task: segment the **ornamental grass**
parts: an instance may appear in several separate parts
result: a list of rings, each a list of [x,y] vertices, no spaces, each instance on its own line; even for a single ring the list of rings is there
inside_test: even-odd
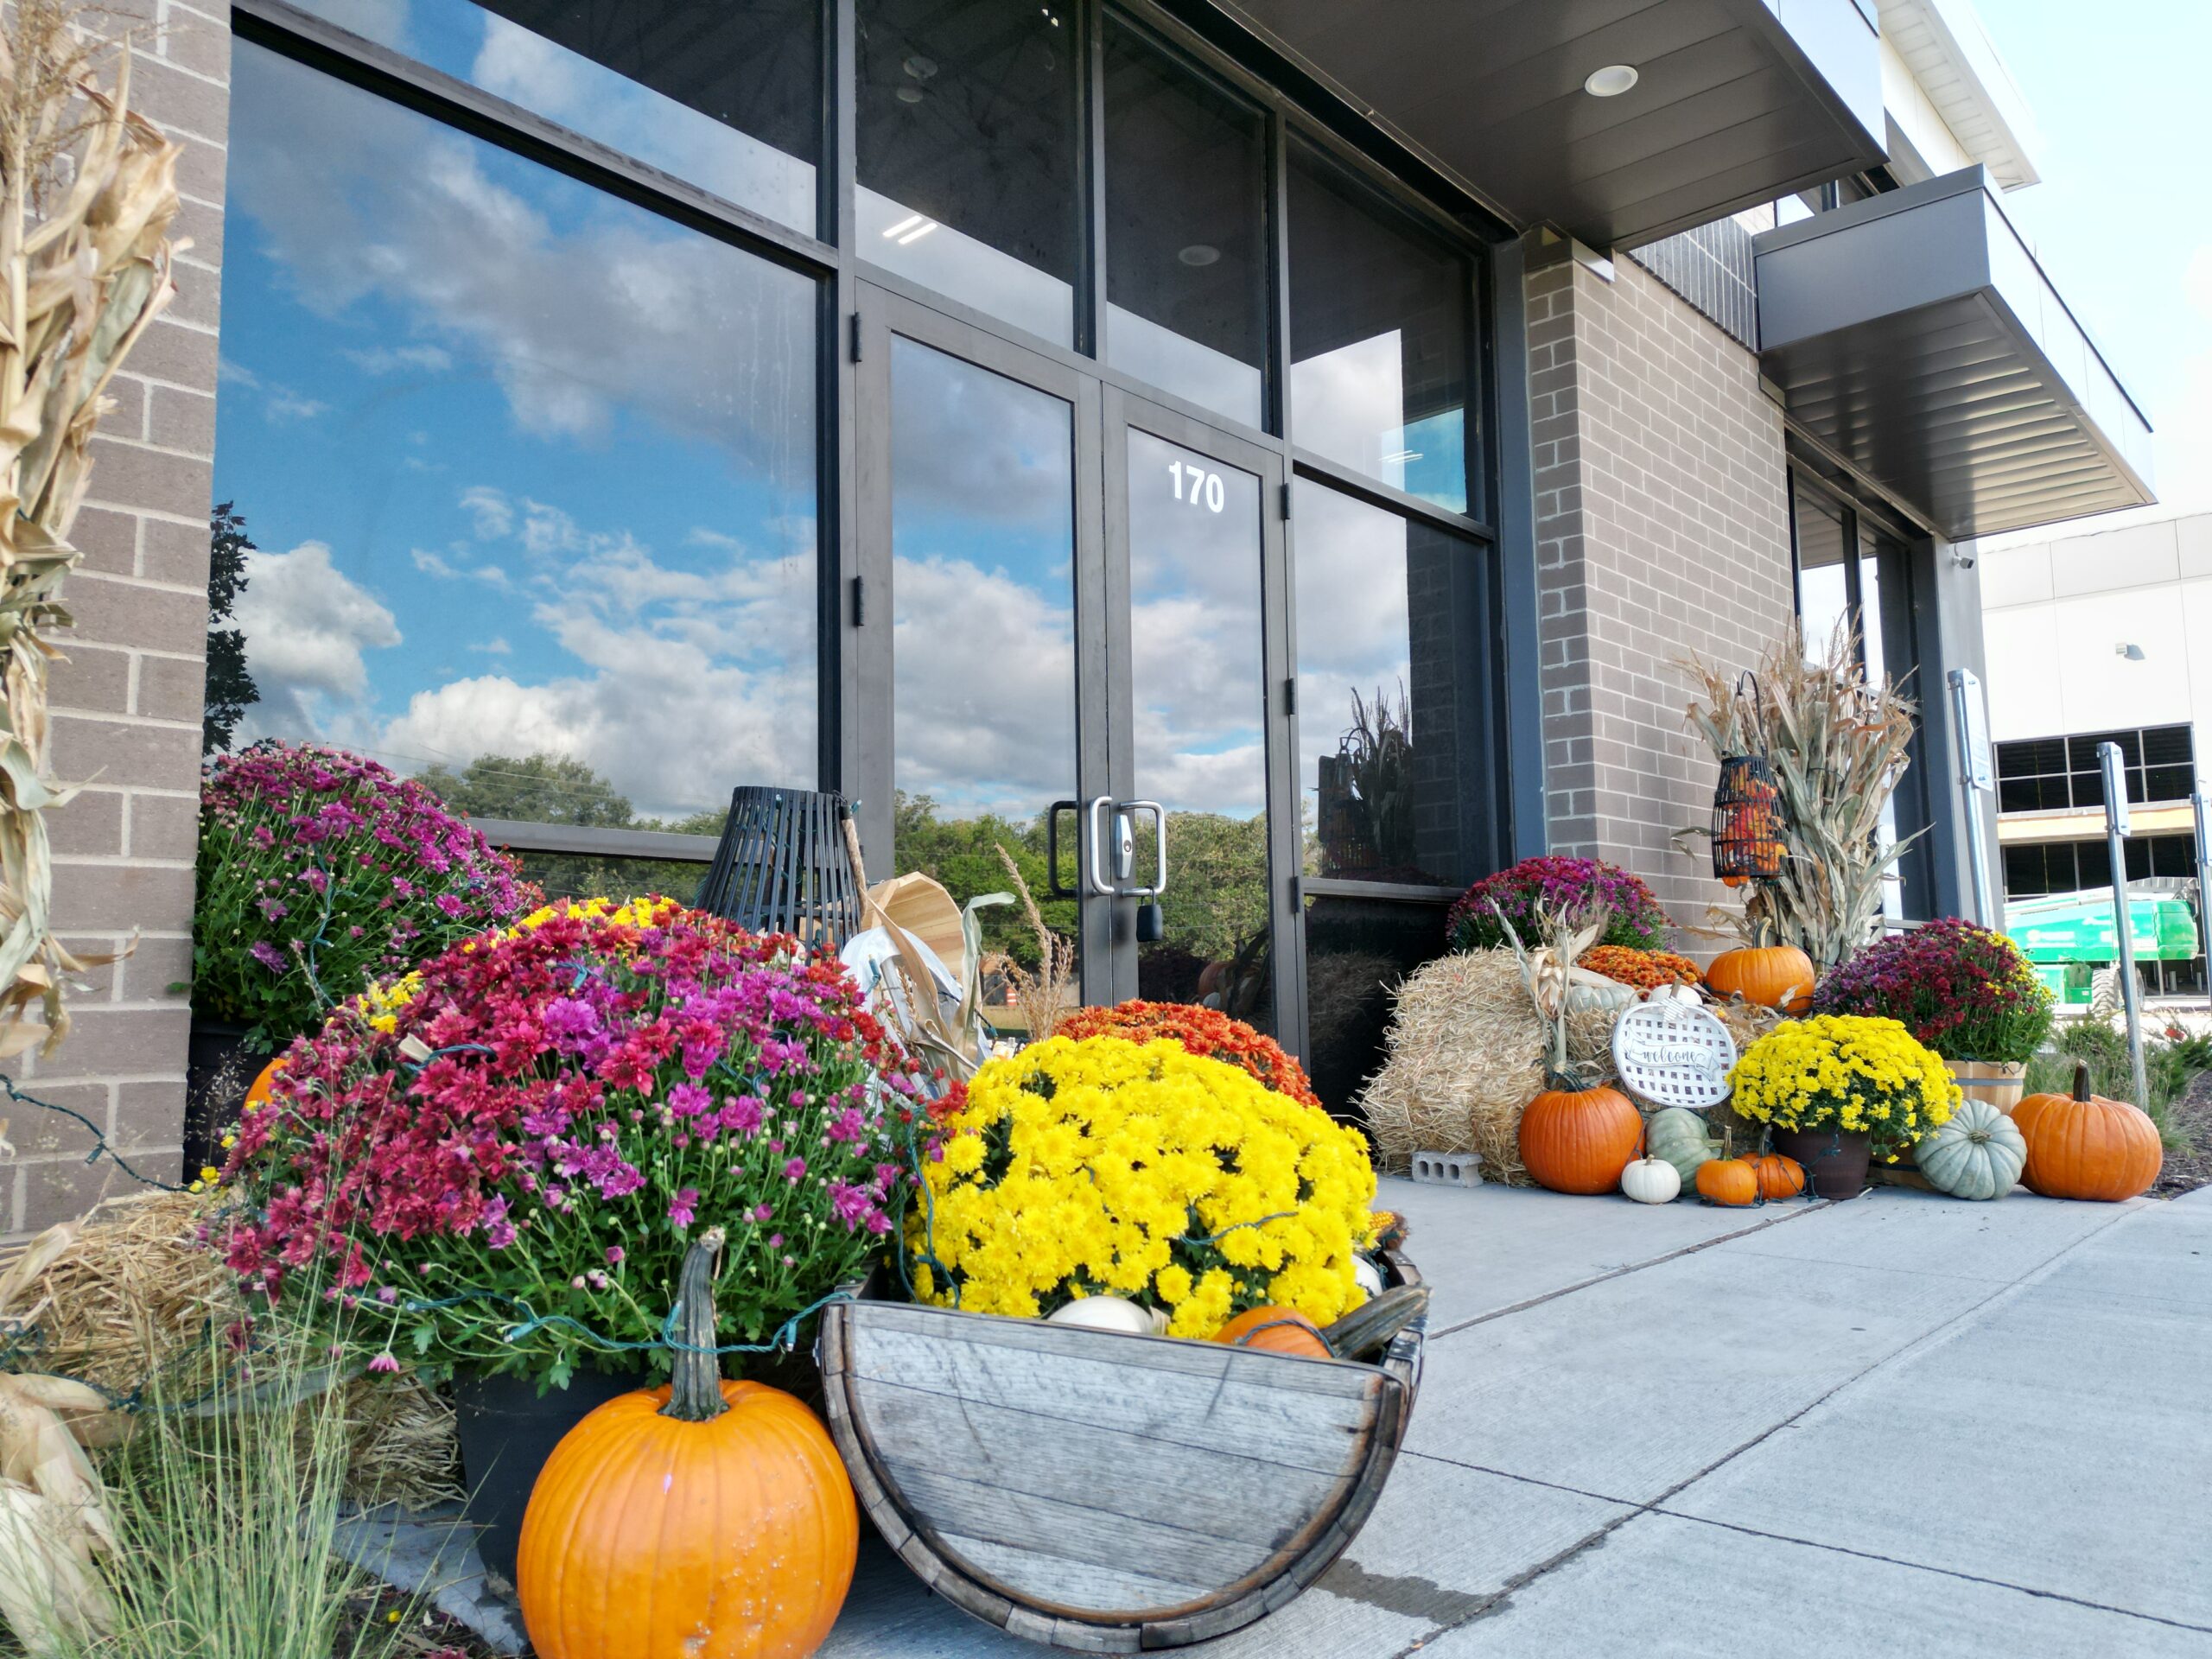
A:
[[[941,1156],[925,1165],[926,1202],[910,1210],[906,1237],[914,1290],[920,1300],[984,1313],[1046,1318],[1078,1297],[1113,1294],[1166,1314],[1171,1335],[1207,1338],[1236,1314],[1265,1304],[1289,1306],[1324,1325],[1364,1300],[1354,1274],[1353,1256],[1375,1243],[1375,1178],[1358,1134],[1225,1062],[1191,1053],[1174,1040],[1135,1043],[1106,1034],[1076,1039],[1063,1035],[984,1065],[970,1082],[965,1105],[946,1121]]]
[[[196,1015],[247,1027],[249,1046],[267,1051],[318,1028],[335,1004],[458,942],[510,921],[542,900],[513,862],[420,785],[364,758],[319,745],[265,742],[211,763],[202,784],[192,998]]]
[[[2055,1001],[2015,942],[2003,934],[1955,917],[1944,918],[1871,944],[1821,976],[1814,995],[1813,1012],[1889,1018],[1902,1022],[1915,1039],[1946,1058],[2006,1064],[2026,1062],[2044,1042],[2053,1024]]]
[[[1276,1042],[1246,1022],[1205,1006],[1131,1000],[1115,1006],[1083,1007],[1062,1020],[1054,1034],[1078,1039],[1098,1035],[1117,1035],[1139,1044],[1164,1038],[1178,1042],[1191,1053],[1219,1059],[1242,1069],[1268,1088],[1318,1109],[1322,1105],[1301,1065]]]
[[[1923,1046],[1897,1020],[1847,1015],[1817,1015],[1782,1023],[1745,1049],[1729,1075],[1735,1113],[1778,1129],[1868,1133],[1876,1155],[1893,1163],[1904,1148],[1948,1120],[1962,1095],[1941,1058]]]
[[[300,1313],[291,1287],[304,1268],[326,1275],[318,1321],[333,1313],[372,1370],[519,1372],[562,1385],[577,1363],[666,1368],[663,1332],[692,1230],[718,1224],[729,1238],[717,1304],[724,1344],[765,1344],[882,1249],[906,1172],[927,1151],[931,1075],[888,1039],[841,964],[783,936],[754,936],[710,916],[660,902],[551,907],[509,933],[464,941],[292,1046],[264,1109],[246,1116],[227,1172],[251,1201],[221,1236],[228,1263],[255,1294]]]

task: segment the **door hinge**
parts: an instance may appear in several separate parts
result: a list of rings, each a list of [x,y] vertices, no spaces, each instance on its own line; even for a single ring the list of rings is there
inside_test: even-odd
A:
[[[1283,521],[1288,522],[1292,518],[1293,486],[1287,481],[1279,486],[1280,516]]]
[[[1284,710],[1287,715],[1296,715],[1297,683],[1295,677],[1286,677],[1283,689]]]
[[[849,350],[850,360],[856,364],[863,361],[863,321],[861,314],[856,311],[849,316]]]
[[[856,628],[863,626],[865,619],[865,599],[864,577],[856,575],[850,579],[850,611],[852,626]]]

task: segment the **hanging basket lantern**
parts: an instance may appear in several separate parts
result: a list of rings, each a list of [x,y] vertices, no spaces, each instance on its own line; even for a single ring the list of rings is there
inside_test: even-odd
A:
[[[1785,855],[1784,828],[1779,789],[1771,766],[1763,756],[1745,754],[1724,758],[1711,821],[1712,867],[1715,874],[1726,884],[1735,887],[1749,880],[1771,880],[1780,874]]]

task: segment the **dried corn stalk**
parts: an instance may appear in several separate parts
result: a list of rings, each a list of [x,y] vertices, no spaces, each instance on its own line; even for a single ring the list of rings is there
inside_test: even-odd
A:
[[[62,579],[79,556],[67,539],[91,473],[90,443],[99,418],[115,406],[105,391],[119,364],[172,296],[170,226],[179,207],[175,174],[180,148],[128,107],[129,48],[78,34],[78,9],[57,0],[16,0],[0,31],[0,1058],[60,1042],[68,1029],[62,994],[65,976],[89,963],[66,952],[49,930],[50,861],[42,811],[74,793],[48,777],[48,664],[60,654],[47,635],[72,623],[59,595]],[[98,84],[103,58],[115,57],[112,92]]]
[[[1881,833],[1884,809],[1907,767],[1916,709],[1893,681],[1870,682],[1857,653],[1857,632],[1848,618],[1840,620],[1821,661],[1808,661],[1800,626],[1794,620],[1749,673],[1738,677],[1694,657],[1682,665],[1698,693],[1688,706],[1687,721],[1718,757],[1747,753],[1764,756],[1772,766],[1782,797],[1787,855],[1778,877],[1751,884],[1740,913],[1717,909],[1712,914],[1750,944],[1796,944],[1821,968],[1840,961],[1866,944],[1881,906],[1883,879],[1912,838],[1885,843]],[[1705,826],[1677,831],[1677,840],[1711,833]]]
[[[72,1427],[72,1418],[103,1414],[107,1402],[98,1391],[83,1383],[56,1377],[0,1373],[0,1615],[30,1656],[60,1652],[111,1629],[113,1610],[95,1567],[94,1554],[115,1548],[100,1481]]]

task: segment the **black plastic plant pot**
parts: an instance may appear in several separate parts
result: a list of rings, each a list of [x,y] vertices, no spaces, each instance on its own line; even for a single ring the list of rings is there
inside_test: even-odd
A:
[[[188,1035],[187,1088],[183,1133],[183,1173],[188,1181],[196,1177],[202,1167],[221,1163],[219,1142],[223,1135],[238,1121],[252,1081],[270,1058],[246,1047],[245,1028],[214,1021],[194,1020]]]
[[[564,1389],[550,1389],[541,1396],[536,1377],[461,1374],[453,1382],[465,1491],[464,1518],[474,1530],[477,1548],[487,1568],[512,1584],[524,1519],[532,1487],[556,1446],[576,1423],[599,1406],[645,1384],[643,1370],[617,1375],[580,1370]]]
[[[1798,1162],[1806,1170],[1814,1195],[1828,1200],[1853,1198],[1866,1189],[1871,1155],[1871,1135],[1865,1131],[1775,1129],[1771,1133],[1773,1150]]]

